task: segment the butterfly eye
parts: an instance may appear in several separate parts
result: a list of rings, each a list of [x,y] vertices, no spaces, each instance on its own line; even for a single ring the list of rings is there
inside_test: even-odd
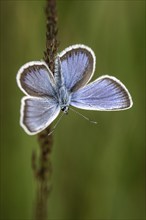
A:
[[[66,107],[62,107],[61,110],[64,111],[65,111]]]

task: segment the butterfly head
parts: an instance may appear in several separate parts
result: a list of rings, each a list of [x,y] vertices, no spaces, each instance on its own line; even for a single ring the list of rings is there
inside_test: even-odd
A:
[[[69,107],[70,106],[61,106],[61,110],[66,114],[68,113]]]

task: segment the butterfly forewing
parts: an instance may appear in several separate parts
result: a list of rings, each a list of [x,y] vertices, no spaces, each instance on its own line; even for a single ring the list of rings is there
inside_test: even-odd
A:
[[[59,54],[61,62],[61,68],[64,80],[65,85],[68,90],[72,92],[77,90],[85,85],[91,78],[94,72],[95,68],[95,56],[93,51],[89,48],[83,45],[73,45],[73,46],[66,48],[63,52]]]
[[[29,95],[38,97],[39,96],[51,96],[51,97],[55,95],[54,92],[54,78],[51,72],[44,62],[35,61],[26,64],[23,66],[21,68],[18,72],[17,78],[17,82],[20,88],[24,93]]]
[[[71,101],[71,105],[76,107],[79,108],[89,110],[99,110],[106,111],[111,110],[109,111],[116,110],[123,110],[131,107],[132,105],[132,100],[130,95],[128,91],[122,83],[114,77],[106,76],[104,76],[99,78],[93,82],[80,89],[72,94]]]

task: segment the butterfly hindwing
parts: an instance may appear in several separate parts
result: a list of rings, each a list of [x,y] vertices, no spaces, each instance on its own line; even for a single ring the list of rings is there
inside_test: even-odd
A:
[[[22,99],[21,106],[21,116],[20,123],[21,125],[28,134],[32,135],[37,133],[43,130],[50,125],[53,120],[57,117],[60,111],[60,107],[56,104],[56,100],[49,98],[39,98],[25,97]]]
[[[131,107],[132,105],[132,100],[130,95],[128,91],[124,85],[118,80],[114,77],[107,76],[103,76],[82,88],[72,94],[71,99],[71,105],[76,107],[79,108],[89,110],[103,110],[101,111],[123,110]]]

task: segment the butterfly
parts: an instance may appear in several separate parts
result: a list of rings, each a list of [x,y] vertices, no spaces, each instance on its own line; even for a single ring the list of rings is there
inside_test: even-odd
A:
[[[132,107],[133,102],[130,94],[127,89],[117,78],[108,75],[104,75],[98,78],[94,81],[88,84],[92,77],[95,71],[96,58],[92,49],[82,44],[76,44],[68,47],[56,56],[55,61],[55,69],[53,74],[47,64],[43,61],[33,61],[27,63],[20,68],[17,74],[17,83],[19,87],[24,93],[26,96],[22,98],[21,103],[20,120],[20,124],[25,131],[30,135],[33,135],[39,133],[51,124],[59,114],[61,110],[65,113],[68,113],[70,105],[82,109],[88,110],[111,111],[124,110]]]

